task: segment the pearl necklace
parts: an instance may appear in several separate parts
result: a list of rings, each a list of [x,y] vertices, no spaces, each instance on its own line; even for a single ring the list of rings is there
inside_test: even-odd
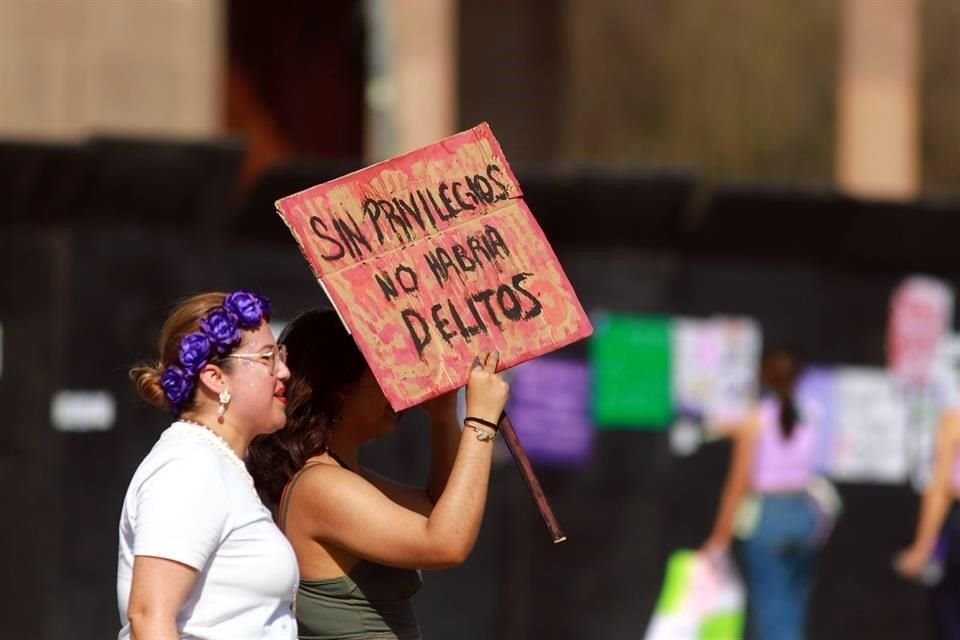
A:
[[[201,428],[199,429],[191,429],[187,432],[193,434],[214,446],[238,468],[246,479],[252,492],[261,508],[264,508],[255,487],[255,483],[246,466],[241,459],[222,436],[206,425],[195,421],[180,418],[178,422]],[[294,615],[296,614],[296,603],[299,584],[295,584],[291,597],[291,609]]]
[[[201,428],[199,429],[190,429],[188,432],[209,443],[221,452],[241,473],[246,480],[252,492],[259,502],[259,495],[256,490],[254,481],[246,466],[242,460],[223,437],[207,425],[191,420],[180,418],[178,422]]]

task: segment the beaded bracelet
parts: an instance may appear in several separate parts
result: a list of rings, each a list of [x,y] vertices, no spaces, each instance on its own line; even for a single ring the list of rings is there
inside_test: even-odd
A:
[[[472,416],[468,416],[464,418],[464,422],[476,422],[491,429],[495,431],[499,431],[499,426],[498,424],[482,418]]]
[[[476,434],[477,439],[481,441],[491,441],[496,437],[498,430],[498,425],[490,421],[480,418],[471,416],[467,416],[464,420],[464,427],[473,429]],[[485,428],[471,424],[472,421],[490,429]]]
[[[489,430],[488,429],[465,422],[463,427],[473,429],[475,431],[477,440],[484,442],[494,440],[498,432]]]

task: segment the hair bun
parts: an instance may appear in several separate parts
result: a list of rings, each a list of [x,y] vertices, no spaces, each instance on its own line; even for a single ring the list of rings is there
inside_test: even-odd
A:
[[[147,364],[135,367],[129,371],[130,378],[134,381],[138,395],[149,404],[155,407],[168,410],[169,405],[160,382],[161,376],[161,362],[153,364]]]

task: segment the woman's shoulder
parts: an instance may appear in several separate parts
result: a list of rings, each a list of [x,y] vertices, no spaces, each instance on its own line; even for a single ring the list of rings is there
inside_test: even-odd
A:
[[[774,392],[765,391],[756,399],[753,408],[758,415],[763,414],[770,414],[775,415],[778,413],[780,406],[780,400]]]
[[[162,433],[159,439],[143,460],[135,473],[131,484],[141,484],[157,478],[171,477],[181,481],[207,482],[222,479],[224,462],[230,462],[215,448],[190,431],[191,427],[182,423],[175,423]]]
[[[340,513],[363,504],[368,504],[382,498],[384,493],[363,475],[342,467],[337,464],[324,461],[306,465],[291,481],[286,488],[286,497],[287,507],[306,507],[303,512],[310,513],[313,518],[324,518],[333,513]]]
[[[735,440],[748,436],[754,436],[758,433],[764,411],[763,405],[759,400],[738,406],[736,409],[726,411],[722,419],[719,419],[713,429],[717,437]]]
[[[763,427],[765,415],[769,412],[769,408],[762,399],[745,408],[741,418],[730,430],[729,435],[734,440],[753,440],[758,437]]]
[[[344,492],[350,492],[357,482],[366,482],[363,478],[352,471],[344,468],[332,461],[313,461],[308,463],[293,476],[287,488],[291,495],[291,499],[312,500],[341,497]]]
[[[228,474],[222,467],[215,449],[204,447],[203,441],[195,443],[186,437],[181,437],[167,429],[138,467],[131,480],[124,501],[123,512],[132,518],[150,517],[150,514],[182,512],[191,514],[190,521],[222,522],[235,503],[231,496],[241,495],[238,490],[231,489],[227,479]]]
[[[196,461],[200,460],[218,461],[222,455],[217,449],[214,443],[208,442],[209,438],[197,427],[180,422],[175,422],[163,432],[148,457],[152,456],[159,460],[167,461],[172,460]]]

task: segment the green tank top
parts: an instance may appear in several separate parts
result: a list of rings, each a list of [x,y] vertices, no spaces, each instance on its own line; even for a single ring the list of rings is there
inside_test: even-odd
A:
[[[319,580],[300,579],[295,606],[299,640],[421,640],[421,635],[411,601],[423,582],[419,571],[396,568],[360,560],[347,575],[335,578]],[[285,530],[290,493],[294,484],[307,469],[320,463],[315,463],[302,468],[289,482],[280,505],[280,529]],[[349,468],[337,457],[329,452],[343,468]]]

